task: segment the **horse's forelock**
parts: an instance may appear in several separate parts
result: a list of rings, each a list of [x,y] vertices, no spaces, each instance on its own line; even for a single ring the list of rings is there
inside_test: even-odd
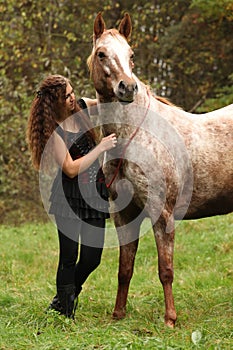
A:
[[[101,36],[97,39],[94,45],[94,49],[96,49],[101,42],[101,40],[102,40],[108,35],[112,36],[114,39],[125,38],[123,39],[127,42],[126,38],[121,34],[120,34],[118,30],[114,28],[110,29],[108,29],[103,32]]]
[[[118,37],[116,36],[121,35],[117,29],[113,28],[106,30],[105,33],[108,34],[112,35],[114,37]]]

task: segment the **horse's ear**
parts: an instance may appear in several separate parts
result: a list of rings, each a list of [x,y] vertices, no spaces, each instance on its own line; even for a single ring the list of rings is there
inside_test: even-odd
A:
[[[128,40],[131,34],[132,28],[131,18],[130,17],[128,13],[125,13],[124,17],[121,21],[119,27],[119,33],[123,35]]]
[[[99,12],[94,22],[94,39],[95,41],[101,36],[105,29],[105,23],[102,17],[102,16],[101,12]]]

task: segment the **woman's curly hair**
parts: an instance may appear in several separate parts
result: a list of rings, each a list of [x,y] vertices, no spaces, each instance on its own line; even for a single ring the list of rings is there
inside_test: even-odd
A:
[[[33,166],[38,170],[39,170],[42,157],[46,145],[50,137],[58,125],[56,121],[63,120],[66,113],[66,88],[68,83],[70,83],[68,79],[60,75],[48,75],[42,82],[32,103],[27,129],[27,140],[31,155]],[[74,113],[79,111],[82,117],[78,119],[81,126],[85,131],[86,129],[94,140],[95,134],[91,131],[92,127],[90,122],[85,113],[81,113],[79,105],[76,102]]]

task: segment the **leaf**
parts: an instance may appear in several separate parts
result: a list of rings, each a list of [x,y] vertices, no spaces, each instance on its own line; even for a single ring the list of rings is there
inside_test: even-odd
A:
[[[202,333],[198,330],[197,330],[193,332],[192,333],[192,337],[191,335],[192,342],[196,345],[200,342],[202,337]]]

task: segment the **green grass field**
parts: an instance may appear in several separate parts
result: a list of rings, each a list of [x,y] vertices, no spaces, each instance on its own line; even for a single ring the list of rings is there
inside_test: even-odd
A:
[[[0,292],[0,349],[14,350],[39,349],[63,350],[98,349],[105,350],[122,349],[233,349],[233,219],[232,215],[181,223],[177,226],[174,263],[175,268],[174,295],[178,318],[176,328],[172,330],[165,327],[163,322],[164,302],[162,287],[159,281],[157,267],[157,254],[151,230],[141,238],[137,255],[134,275],[131,282],[127,307],[127,317],[120,321],[112,321],[111,314],[114,306],[117,287],[118,248],[104,249],[101,266],[92,274],[86,283],[80,296],[75,323],[53,312],[44,313],[55,291],[55,275],[57,262],[58,246],[56,231],[52,223],[38,225],[29,224],[18,227],[0,226],[1,243]]]

